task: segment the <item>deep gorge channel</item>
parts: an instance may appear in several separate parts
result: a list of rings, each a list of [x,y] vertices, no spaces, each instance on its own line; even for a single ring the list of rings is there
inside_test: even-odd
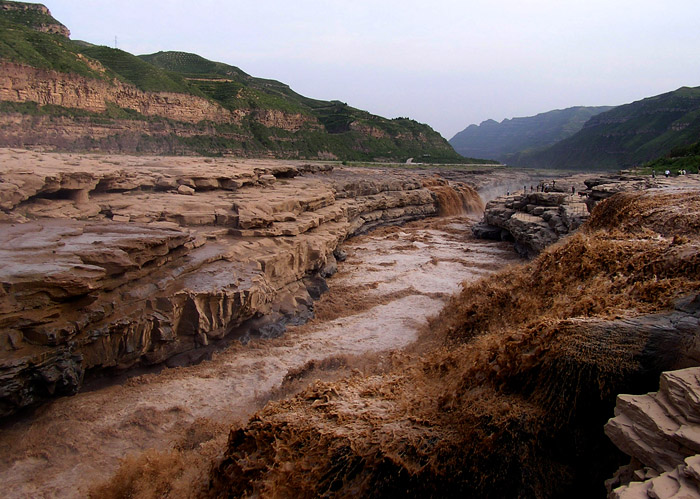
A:
[[[244,345],[236,341],[200,364],[132,377],[125,382],[55,400],[26,416],[5,424],[0,433],[0,476],[6,497],[84,497],[92,486],[115,473],[123,457],[153,449],[164,451],[172,448],[197,426],[210,428],[208,441],[222,443],[230,426],[243,423],[271,398],[287,395],[319,378],[324,379],[341,376],[353,368],[380,363],[386,354],[413,344],[422,336],[428,335],[427,319],[440,311],[448,297],[457,291],[464,280],[476,280],[518,259],[510,244],[474,240],[470,227],[477,219],[460,216],[426,219],[398,227],[386,227],[346,241],[341,247],[348,255],[335,275],[328,280],[329,289],[315,305],[316,317],[302,326],[291,326],[282,337],[267,340],[255,339]]]

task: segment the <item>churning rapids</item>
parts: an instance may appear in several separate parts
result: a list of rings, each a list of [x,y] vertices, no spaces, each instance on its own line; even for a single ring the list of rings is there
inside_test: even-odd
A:
[[[242,424],[270,399],[288,395],[317,379],[329,379],[382,363],[390,352],[420,342],[421,332],[427,330],[428,318],[438,313],[448,296],[459,290],[461,282],[477,279],[495,271],[517,258],[510,244],[475,240],[470,233],[474,218],[459,216],[427,219],[399,227],[384,228],[347,241],[341,248],[349,255],[328,283],[330,289],[315,305],[315,318],[303,326],[290,327],[282,337],[268,340],[254,340],[245,345],[236,342],[201,364],[132,377],[124,382],[52,401],[29,415],[4,424],[0,432],[0,479],[5,497],[86,497],[91,487],[113,475],[124,457],[153,449],[163,452],[173,448],[198,448],[204,462],[220,453],[231,425]]]

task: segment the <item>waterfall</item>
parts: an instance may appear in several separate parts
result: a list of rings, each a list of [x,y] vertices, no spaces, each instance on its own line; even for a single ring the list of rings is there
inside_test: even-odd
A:
[[[478,214],[483,212],[485,204],[476,190],[470,186],[466,184],[455,182],[450,182],[443,179],[435,178],[428,180],[424,180],[423,185],[434,193],[438,207],[439,216],[452,216],[470,214]]]

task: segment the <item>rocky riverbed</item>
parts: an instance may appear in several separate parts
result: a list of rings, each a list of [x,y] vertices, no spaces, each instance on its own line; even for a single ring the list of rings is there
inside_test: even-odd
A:
[[[298,323],[311,315],[312,302],[325,290],[324,278],[336,271],[336,247],[347,238],[382,226],[400,224],[438,214],[480,212],[483,206],[476,192],[470,186],[433,176],[364,169],[354,170],[319,164],[177,158],[112,157],[40,154],[15,149],[0,152],[4,167],[0,173],[0,254],[4,265],[0,268],[0,349],[0,415],[8,415],[51,398],[79,391],[84,376],[165,363],[180,366],[210,354],[212,345],[227,339],[280,335],[287,323]]]
[[[323,163],[52,154],[0,149],[0,257],[0,415],[0,477],[8,497],[171,496],[242,493],[313,494],[378,486],[385,494],[405,486],[411,490],[547,496],[577,489],[597,494],[624,459],[601,431],[619,393],[653,391],[661,371],[698,366],[698,177],[652,179],[628,174],[539,178],[535,172],[355,169]],[[697,493],[696,371],[662,373],[659,393],[621,397],[606,430],[613,442],[633,458],[607,482],[613,497],[663,497]],[[514,250],[534,260],[524,263]]]
[[[299,390],[316,379],[333,379],[355,372],[370,372],[392,364],[392,352],[415,343],[424,332],[428,317],[438,313],[451,294],[459,290],[462,281],[473,281],[519,259],[507,243],[476,241],[470,233],[475,219],[462,216],[416,221],[400,227],[388,227],[348,240],[337,249],[346,261],[338,263],[338,272],[327,280],[329,289],[314,306],[315,318],[303,326],[289,326],[282,337],[250,340],[246,345],[236,341],[197,365],[137,376],[116,384],[91,388],[74,396],[61,398],[34,412],[5,423],[0,434],[0,476],[7,497],[84,497],[89,489],[116,472],[121,458],[143,452],[188,453],[188,465],[195,481],[206,475],[206,464],[222,452],[229,426],[241,425],[270,398],[277,398]]]
[[[699,181],[696,175],[674,177],[674,178],[644,176],[629,174],[606,174],[594,176],[587,174],[574,174],[541,182],[535,188],[525,186],[520,190],[507,193],[489,201],[486,206],[483,219],[474,228],[474,233],[478,238],[513,241],[516,251],[525,257],[533,257],[550,245],[575,231],[587,220],[592,209],[600,202],[620,192],[637,192],[653,189],[698,189]]]

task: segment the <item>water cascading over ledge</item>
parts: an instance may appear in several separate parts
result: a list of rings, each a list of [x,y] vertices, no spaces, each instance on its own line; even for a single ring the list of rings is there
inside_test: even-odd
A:
[[[451,182],[446,180],[434,178],[434,179],[423,180],[423,185],[435,194],[438,211],[439,216],[451,216],[475,214],[479,214],[483,213],[485,205],[477,191],[472,187],[462,183]]]
[[[223,461],[211,472],[210,496],[271,495],[309,497],[328,495],[439,497],[603,497],[605,480],[628,459],[616,451],[603,432],[603,424],[611,416],[617,393],[641,393],[657,387],[660,371],[698,364],[698,343],[700,182],[692,189],[618,194],[598,205],[583,229],[521,266],[513,266],[476,283],[466,284],[431,324],[439,347],[413,358],[398,358],[394,367],[375,375],[357,374],[338,381],[314,383],[294,397],[270,403],[241,428],[232,428]]]
[[[335,250],[344,239],[380,226],[398,224],[435,215],[464,212],[478,205],[478,194],[468,187],[442,180],[430,180],[405,172],[356,170],[317,165],[254,161],[241,164],[228,159],[167,158],[66,156],[0,150],[0,158],[7,167],[0,175],[3,192],[0,217],[1,258],[0,331],[0,417],[45,400],[79,390],[85,373],[104,373],[164,363],[180,364],[199,360],[220,341],[252,335],[273,336],[284,332],[284,324],[310,317],[314,301],[324,289],[324,279],[336,269]]]

